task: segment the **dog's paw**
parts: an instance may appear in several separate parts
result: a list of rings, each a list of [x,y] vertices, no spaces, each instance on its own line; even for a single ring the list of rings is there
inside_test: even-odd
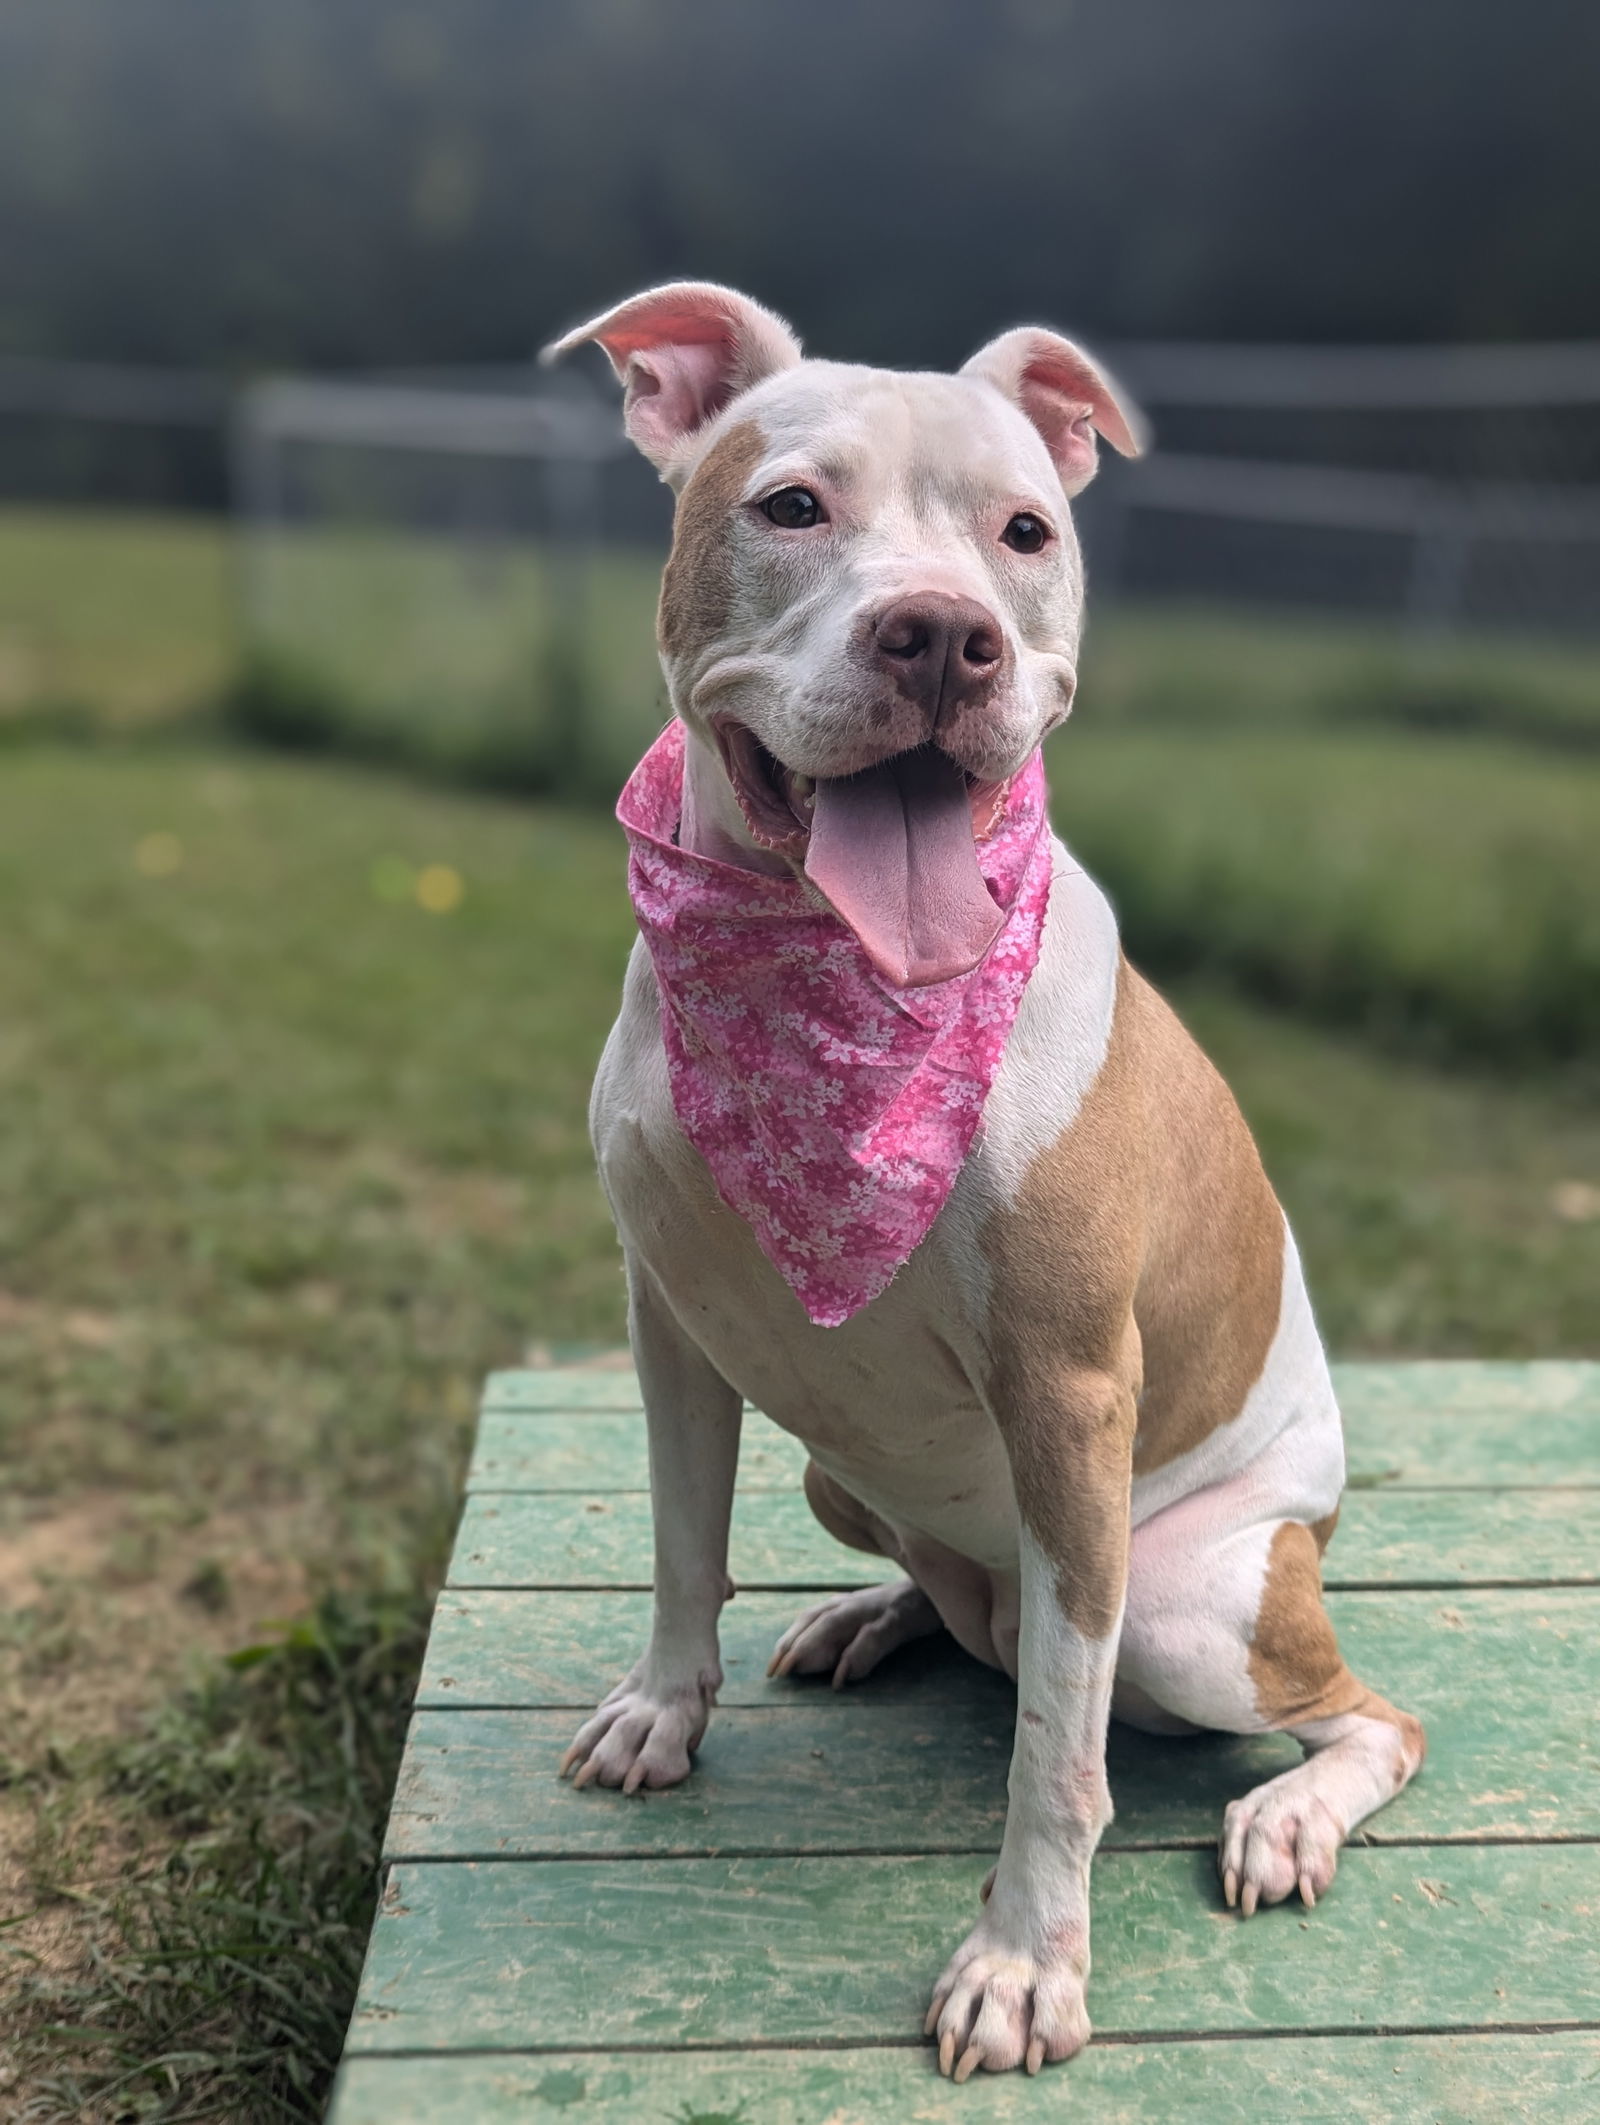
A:
[[[1259,1905],[1281,1902],[1297,1888],[1307,1909],[1332,1885],[1344,1832],[1306,1774],[1308,1764],[1263,1785],[1227,1807],[1218,1855],[1218,1867],[1226,1903],[1248,1918]]]
[[[1020,1950],[986,1917],[970,1934],[937,1981],[923,2034],[938,2037],[940,2073],[962,2083],[978,2068],[995,2073],[1023,2066],[1032,2075],[1046,2062],[1070,2059],[1089,2041],[1090,2027],[1085,2001],[1087,1946],[1047,1956]]]
[[[901,1582],[837,1595],[803,1612],[779,1639],[768,1667],[769,1676],[831,1672],[834,1688],[865,1676],[898,1646],[941,1628],[932,1603],[911,1581]]]
[[[571,1775],[577,1788],[596,1783],[634,1795],[642,1786],[657,1790],[679,1782],[690,1774],[692,1753],[704,1735],[720,1678],[701,1676],[686,1685],[663,1687],[636,1670],[608,1696],[591,1718],[583,1724],[559,1762],[559,1776]]]

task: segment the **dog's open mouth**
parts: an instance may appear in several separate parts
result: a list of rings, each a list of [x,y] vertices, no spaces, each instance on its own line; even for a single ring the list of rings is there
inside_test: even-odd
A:
[[[922,987],[969,971],[988,953],[1003,919],[978,866],[977,843],[993,830],[1001,808],[1003,785],[977,781],[935,744],[923,744],[852,776],[815,779],[787,769],[745,726],[723,719],[716,727],[726,770],[750,832],[761,845],[791,858],[848,924],[879,971],[898,987]]]

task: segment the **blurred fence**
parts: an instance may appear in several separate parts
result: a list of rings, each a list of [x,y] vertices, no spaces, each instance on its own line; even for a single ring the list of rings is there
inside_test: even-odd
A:
[[[667,496],[621,438],[615,402],[567,376],[559,389],[500,373],[402,384],[269,384],[245,395],[238,410],[235,466],[250,634],[280,660],[276,714],[297,715],[292,689],[315,673],[339,694],[346,726],[426,733],[443,753],[542,779],[554,769],[612,786],[663,711],[650,649],[654,567],[670,523]],[[1151,415],[1159,446],[1138,465],[1111,459],[1081,508],[1096,599],[1154,598],[1346,612],[1436,638],[1473,625],[1546,632],[1600,627],[1600,348],[1292,349],[1128,345],[1113,351],[1114,366]]]
[[[394,750],[447,767],[532,786],[613,788],[663,714],[653,643],[654,582],[670,521],[670,498],[623,438],[614,398],[599,399],[578,380],[514,390],[495,373],[455,381],[272,382],[242,394],[235,412],[232,458],[241,592],[250,659],[241,711],[261,734],[310,743],[321,733],[372,753]]]
[[[1532,631],[1600,629],[1600,346],[1317,348],[1128,345],[1116,351],[1115,366],[1152,417],[1158,449],[1133,468],[1113,462],[1091,494],[1090,535],[1100,592],[1267,603],[1377,616],[1434,635],[1472,624]]]
[[[135,371],[0,363],[0,430],[32,433],[34,454],[0,458],[0,489],[33,493],[56,461],[81,485],[120,448],[123,483],[165,436],[232,496],[248,669],[242,713],[277,737],[400,751],[511,780],[614,783],[664,710],[651,623],[655,576],[671,518],[666,490],[622,440],[614,393],[579,373],[549,379],[526,367],[330,381],[283,379],[228,393],[214,380]],[[1464,348],[1292,348],[1131,344],[1107,350],[1112,367],[1150,414],[1158,447],[1132,466],[1110,455],[1079,508],[1097,604],[1147,599],[1341,613],[1423,640],[1484,629],[1576,635],[1600,631],[1600,345]]]

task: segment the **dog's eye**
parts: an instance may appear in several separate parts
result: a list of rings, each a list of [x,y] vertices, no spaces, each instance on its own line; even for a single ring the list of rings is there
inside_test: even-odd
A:
[[[799,485],[778,490],[761,504],[763,512],[773,524],[785,530],[797,530],[810,528],[825,520],[822,506],[814,493]]]
[[[1043,548],[1049,536],[1048,528],[1039,517],[1029,512],[1020,512],[1009,520],[1002,535],[1003,542],[1014,551],[1025,554],[1037,553]]]

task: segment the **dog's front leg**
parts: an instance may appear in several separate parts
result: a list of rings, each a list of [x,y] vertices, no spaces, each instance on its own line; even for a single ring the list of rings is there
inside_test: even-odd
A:
[[[1106,1729],[1126,1589],[1134,1402],[1130,1380],[1114,1372],[1076,1369],[997,1402],[996,1415],[1006,1437],[1022,1526],[1017,1719],[1004,1841],[981,1918],[938,1980],[926,2027],[938,2033],[940,2070],[962,2081],[978,2066],[994,2071],[1071,2057],[1089,2038],[1085,1988],[1089,1967],[1089,1869],[1093,1853],[1111,1812],[1104,1762]]]
[[[739,1445],[742,1399],[678,1327],[644,1267],[629,1257],[630,1338],[647,1417],[654,1530],[654,1603],[651,1641],[643,1656],[579,1731],[561,1761],[561,1775],[576,1770],[575,1783],[619,1786],[628,1793],[685,1779],[722,1681],[718,1643],[718,1614],[731,1589],[726,1570],[730,1519]]]

